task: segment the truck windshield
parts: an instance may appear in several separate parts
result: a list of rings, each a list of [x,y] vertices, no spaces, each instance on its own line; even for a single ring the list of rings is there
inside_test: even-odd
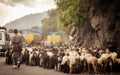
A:
[[[0,40],[2,40],[2,33],[0,33]]]

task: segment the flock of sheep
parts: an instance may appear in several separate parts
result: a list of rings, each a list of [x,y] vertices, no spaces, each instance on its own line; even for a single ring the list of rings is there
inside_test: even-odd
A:
[[[110,52],[109,49],[103,50],[99,50],[91,48],[87,49],[86,48],[72,47],[62,46],[58,48],[51,47],[51,48],[40,47],[32,48],[33,49],[26,48],[26,49],[22,51],[21,58],[21,63],[25,63],[27,65],[35,66],[37,65],[44,68],[55,69],[57,71],[59,71],[67,73],[79,73],[84,72],[93,73],[97,73],[114,72],[119,72],[120,70],[120,58],[117,57],[118,54],[115,52]],[[8,56],[6,56],[7,59],[11,59],[10,58],[9,54]],[[7,63],[11,60],[7,61],[5,62]],[[10,53],[9,51],[8,53]]]

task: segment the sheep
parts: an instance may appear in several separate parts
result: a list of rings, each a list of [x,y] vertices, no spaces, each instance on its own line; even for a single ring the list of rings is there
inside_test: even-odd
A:
[[[22,63],[25,63],[26,60],[26,54],[27,54],[27,51],[29,51],[29,50],[27,50],[27,48],[23,50],[22,50],[21,54],[22,53]],[[29,52],[28,53],[29,53]]]
[[[30,53],[29,58],[29,64],[32,64],[32,59],[33,55],[34,54]]]
[[[98,58],[98,70],[101,71],[103,70],[104,66],[104,64],[103,64],[105,60],[105,59],[101,57],[102,58]]]
[[[39,62],[39,66],[43,67],[42,66],[43,64],[43,60],[42,57],[43,59],[43,54],[41,53],[38,54]]]
[[[105,71],[107,67],[108,60],[110,56],[111,55],[107,53],[103,53],[100,57],[99,59],[98,57],[98,61],[99,71],[105,72]]]
[[[22,63],[26,63],[24,64],[29,65],[29,50],[25,49],[24,54],[23,52]]]
[[[29,56],[29,64],[32,66],[37,65],[37,53],[36,52],[32,52]]]
[[[116,52],[110,52],[107,50],[106,53],[103,54],[103,55],[100,57],[105,58],[101,60],[101,61],[104,61],[103,63],[106,64],[104,65],[104,69],[103,69],[105,71],[106,70],[106,71],[111,71],[115,69],[115,59],[117,58],[117,53]],[[99,61],[100,61],[100,60]]]
[[[5,63],[9,65],[11,65],[13,63],[12,60],[12,51],[11,50],[7,50],[5,53],[6,58],[6,62]]]
[[[61,69],[61,65],[62,59],[65,55],[65,52],[67,55],[67,49],[64,53],[64,50],[60,49],[59,48],[57,52],[56,50],[54,57],[55,65],[54,69],[55,67],[55,70],[59,71],[63,71]]]
[[[47,55],[45,50],[41,50],[43,51],[39,51],[38,57],[39,59],[39,66],[42,67],[42,66],[45,67],[47,65],[45,65],[47,61],[45,61],[48,57],[48,55]]]
[[[110,52],[110,57],[113,61],[117,58],[118,54],[116,52],[112,52],[111,54]]]
[[[62,60],[63,57],[61,56],[63,55],[57,54],[55,58],[55,70],[57,71],[61,71],[61,65],[60,67]]]
[[[77,52],[74,50],[69,50],[71,51],[67,51],[67,53],[64,54],[66,54],[63,58],[63,60],[61,64],[62,65],[66,64],[67,65],[69,69],[69,73],[75,72],[76,70],[76,73],[79,68],[79,58],[80,60],[79,56],[80,57],[78,53],[79,52]],[[67,56],[67,54],[68,52],[69,56]],[[67,68],[67,70],[68,70],[68,69]]]
[[[69,71],[70,69],[69,73],[71,74],[71,73],[76,71],[76,73],[79,68],[79,57],[78,59],[79,55],[75,55],[77,56],[69,56]]]
[[[88,57],[86,58],[87,60],[88,68],[88,72],[90,72],[90,65],[92,65],[94,72],[94,73],[98,73],[97,70],[97,58],[93,56]]]
[[[55,62],[54,61],[55,57],[54,59],[54,53],[50,51],[50,52],[45,53],[49,56],[48,67],[49,68],[54,68],[55,64],[54,65]]]
[[[120,58],[116,58],[118,59],[115,59],[118,64],[120,64]]]
[[[47,52],[46,55],[47,53],[50,58],[54,56],[55,55],[51,52]]]
[[[80,70],[85,71],[86,71],[86,64],[87,66],[86,62],[87,64],[85,57],[85,53],[82,52],[80,56],[80,66],[82,69]]]
[[[68,74],[69,70],[69,57],[67,53],[65,56],[63,56],[61,64],[61,70],[66,73],[67,72]]]
[[[64,56],[63,56],[62,60],[61,65],[64,65],[69,59],[70,58],[66,55]]]
[[[113,61],[115,61],[114,64],[115,62],[114,66],[115,64],[114,71],[115,72],[120,72],[120,58],[117,58]]]
[[[86,55],[85,53],[85,58],[87,62],[88,68],[88,72],[90,72],[90,66],[91,64],[94,71],[94,73],[98,73],[97,70],[97,65],[98,61],[96,57],[95,56],[91,56],[93,55],[88,53]]]
[[[103,50],[99,50],[98,53],[99,53],[99,57],[105,52]]]
[[[116,66],[115,63],[116,65],[116,60],[115,59],[117,58],[118,54],[116,52],[112,52],[111,54],[110,52],[110,69],[115,71]]]

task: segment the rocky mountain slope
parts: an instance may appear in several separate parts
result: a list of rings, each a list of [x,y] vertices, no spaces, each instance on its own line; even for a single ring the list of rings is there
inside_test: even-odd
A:
[[[89,12],[90,16],[89,19],[90,19],[87,23],[87,20],[83,27],[73,28],[75,27],[73,27],[70,35],[74,37],[74,40],[73,41],[75,45],[77,45],[88,48],[92,47],[105,50],[107,48],[111,49],[110,50],[110,51],[114,51],[118,52],[118,53],[120,57],[120,4],[119,6],[120,2],[120,1],[110,0],[111,1],[107,0],[106,1],[102,0],[99,0],[98,2],[93,0],[90,1],[92,2],[89,2]]]
[[[48,17],[47,12],[44,12],[42,13],[30,14],[18,19],[14,21],[12,21],[8,23],[5,25],[4,26],[9,29],[17,28],[18,29],[29,29],[33,26],[37,26],[41,27],[42,23],[41,24],[41,20],[43,20],[43,19]]]

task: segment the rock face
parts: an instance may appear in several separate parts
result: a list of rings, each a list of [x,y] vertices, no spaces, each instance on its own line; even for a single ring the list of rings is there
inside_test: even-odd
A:
[[[85,23],[84,27],[80,27],[77,29],[78,28],[73,28],[73,30],[70,35],[74,37],[76,39],[72,40],[76,42],[73,43],[76,44],[80,46],[89,48],[90,47],[96,47],[102,49],[109,48],[111,52],[112,51],[115,51],[119,53],[120,55],[120,4],[119,6],[120,2],[120,1],[111,0],[109,0],[113,2],[106,3],[106,2],[101,5],[101,8],[98,8],[98,7],[94,5],[90,5],[89,12],[90,16],[90,20],[89,21]],[[106,4],[108,8],[104,9],[101,9],[105,7]]]

